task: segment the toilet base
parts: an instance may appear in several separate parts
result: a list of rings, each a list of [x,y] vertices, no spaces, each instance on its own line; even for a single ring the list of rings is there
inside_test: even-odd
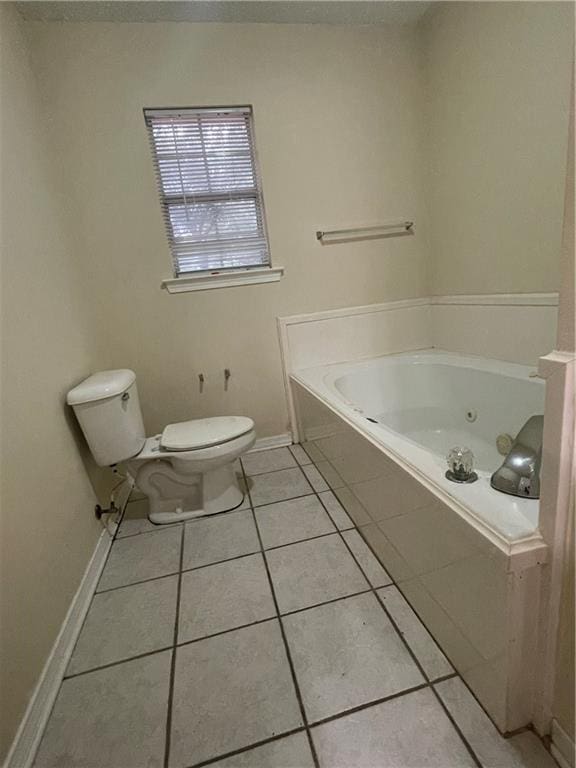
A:
[[[150,509],[148,519],[156,525],[171,524],[195,518],[217,514],[232,510],[240,506],[245,498],[240,488],[233,464],[229,463],[195,476],[179,476],[172,468],[151,463],[140,472],[137,479],[137,486],[146,493],[149,499]],[[169,493],[161,493],[162,488],[165,492],[171,490],[173,494],[171,499]]]
[[[232,511],[241,505],[244,499],[244,495],[242,493],[242,500],[234,507],[223,510],[214,509],[210,511],[203,508],[188,511],[177,509],[175,511],[155,512],[150,512],[148,518],[153,524],[158,525],[172,524],[200,517],[205,517],[216,514],[221,514],[225,512]]]
[[[235,460],[252,447],[255,441],[255,431],[250,432],[224,444],[193,451],[163,455],[158,450],[156,438],[149,438],[150,447],[128,463],[127,470],[135,477],[135,486],[149,498],[149,520],[156,525],[171,524],[196,518],[230,511],[241,506],[245,497],[238,484],[242,477],[236,474]]]

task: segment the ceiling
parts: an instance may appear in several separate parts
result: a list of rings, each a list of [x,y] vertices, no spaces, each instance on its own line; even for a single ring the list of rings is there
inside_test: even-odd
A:
[[[432,3],[415,0],[190,0],[183,1],[179,0],[70,0],[66,2],[47,0],[39,1],[27,0],[16,4],[21,15],[28,20],[56,21],[169,22],[301,23],[348,24],[414,24],[421,18]]]

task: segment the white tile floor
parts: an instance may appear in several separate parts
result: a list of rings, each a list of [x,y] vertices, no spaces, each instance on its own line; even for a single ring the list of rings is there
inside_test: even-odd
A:
[[[185,768],[207,764],[228,768],[551,768],[556,765],[534,734],[528,732],[503,740],[377,560],[304,450],[298,446],[247,455],[242,462],[251,494],[237,511],[159,529],[145,519],[146,501],[130,502],[114,543],[38,751],[35,765],[44,768]]]

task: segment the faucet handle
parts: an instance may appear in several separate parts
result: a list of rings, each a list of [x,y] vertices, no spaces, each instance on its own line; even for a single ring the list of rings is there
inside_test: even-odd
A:
[[[446,473],[446,477],[453,482],[462,483],[471,483],[478,479],[477,475],[473,470],[474,454],[468,447],[456,446],[449,450],[447,461],[449,469]]]

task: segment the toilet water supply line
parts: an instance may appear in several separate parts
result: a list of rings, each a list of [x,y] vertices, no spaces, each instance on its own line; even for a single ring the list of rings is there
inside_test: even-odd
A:
[[[108,508],[104,510],[98,503],[95,507],[95,515],[101,522],[103,527],[108,533],[112,537],[115,533],[130,497],[131,492],[135,485],[134,479],[128,474],[121,474],[115,465],[113,471],[120,479],[112,489],[110,493],[110,504]],[[130,491],[127,495],[124,504],[120,507],[116,507],[117,490],[127,482],[130,487]],[[110,523],[112,521],[113,528],[111,530]],[[102,520],[106,514],[106,521]]]

